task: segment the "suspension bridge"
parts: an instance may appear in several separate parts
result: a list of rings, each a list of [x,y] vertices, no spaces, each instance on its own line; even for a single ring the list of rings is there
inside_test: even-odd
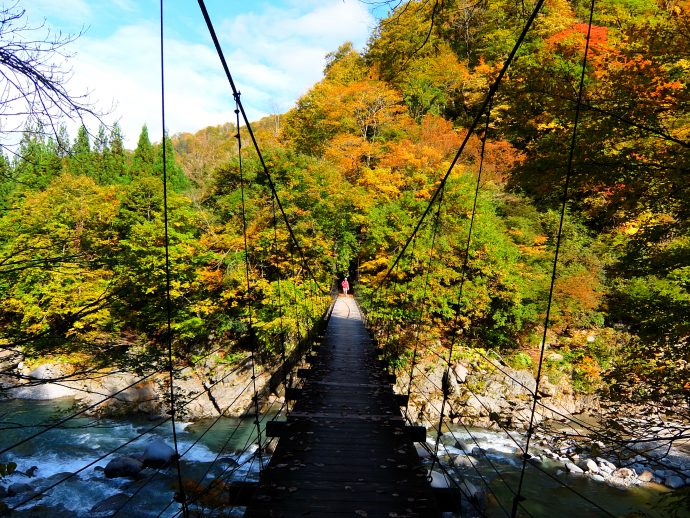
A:
[[[15,443],[1,446],[0,455],[13,451],[64,425],[162,371],[169,375],[170,403],[169,415],[118,446],[24,497],[18,495],[3,511],[7,513],[25,513],[45,495],[135,442],[166,426],[172,429],[175,454],[170,465],[162,466],[109,510],[107,516],[135,516],[132,510],[145,488],[175,473],[169,501],[157,512],[157,516],[227,516],[235,511],[248,517],[307,516],[433,517],[448,511],[465,516],[483,516],[487,511],[481,493],[494,502],[492,513],[498,516],[536,516],[523,494],[525,478],[537,472],[584,501],[588,516],[615,516],[606,506],[581,493],[540,465],[530,453],[535,430],[534,411],[544,406],[538,391],[542,369],[543,349],[539,361],[535,387],[523,387],[530,393],[531,415],[524,439],[514,439],[521,469],[510,479],[484,450],[477,453],[490,468],[490,475],[475,467],[474,480],[481,480],[481,492],[457,475],[448,461],[452,452],[442,438],[445,433],[455,438],[447,420],[451,412],[449,379],[455,342],[442,355],[417,340],[408,370],[395,369],[391,351],[372,334],[355,299],[321,288],[311,269],[282,204],[251,127],[203,0],[198,2],[235,99],[238,129],[243,121],[271,191],[274,228],[283,223],[290,238],[289,249],[295,253],[293,268],[307,287],[307,300],[295,301],[311,307],[310,316],[296,316],[300,344],[292,352],[283,347],[281,361],[272,374],[268,389],[282,390],[284,397],[266,405],[266,394],[256,385],[259,347],[252,330],[252,306],[248,299],[248,342],[251,353],[251,381],[237,397],[250,392],[252,404],[245,414],[255,427],[238,456],[242,463],[222,461],[236,430],[229,433],[224,445],[204,472],[191,476],[185,473],[185,459],[205,433],[185,449],[180,446],[176,431],[176,416],[184,408],[236,373],[232,370],[186,401],[177,401],[176,385],[178,372],[173,361],[169,298],[168,302],[168,362],[165,368],[146,374],[127,387],[69,415],[45,425]],[[445,185],[469,138],[483,123],[488,129],[493,98],[544,2],[539,0],[471,124],[466,137],[405,244],[373,292],[374,306],[383,286],[393,282],[394,273],[425,222],[432,219],[432,248],[437,235]],[[443,375],[436,388],[443,397],[440,407],[434,408],[439,422],[426,426],[414,421],[408,409],[411,398],[425,398],[415,392],[417,378],[435,384],[416,362],[421,353],[436,355]],[[593,435],[626,449],[628,444],[602,429],[569,416],[562,408],[547,408]],[[482,168],[480,163],[459,291],[464,287]],[[587,54],[586,46],[573,129],[573,147],[576,138]],[[25,381],[32,383],[61,383],[90,375],[84,371],[67,378]],[[568,195],[566,179],[557,244],[560,240]],[[550,308],[558,258],[557,245],[548,304]],[[484,361],[499,371],[505,367],[498,361],[482,355]],[[209,432],[233,405],[232,401],[207,428]],[[163,6],[161,1],[161,69],[163,65]],[[542,344],[546,342],[550,314],[547,309]],[[287,302],[280,309],[280,319],[290,316]],[[20,351],[7,349],[5,359],[11,361]],[[476,446],[480,446],[470,429],[460,423]],[[170,289],[170,262],[166,254],[168,293]],[[572,172],[573,151],[571,145],[567,179]],[[242,143],[239,131],[237,136],[241,171]],[[253,290],[247,262],[247,293]],[[246,219],[243,218],[245,254],[247,249]],[[163,87],[162,118],[165,129],[165,99]],[[252,479],[253,467],[259,465],[258,479]],[[422,309],[416,327],[420,328],[425,315]],[[322,311],[323,318],[315,321],[311,315]],[[436,259],[432,255],[426,267],[427,273]],[[396,383],[408,391],[395,393]],[[666,465],[668,471],[682,473],[672,465]],[[210,495],[215,500],[211,510],[208,503]],[[482,141],[482,161],[487,131]],[[635,454],[652,458],[636,449]]]

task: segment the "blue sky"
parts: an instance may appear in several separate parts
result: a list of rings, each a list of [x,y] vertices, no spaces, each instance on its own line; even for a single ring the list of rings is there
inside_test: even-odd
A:
[[[325,55],[349,39],[359,49],[363,49],[376,22],[367,5],[357,0],[283,0],[261,1],[235,0],[206,0],[207,6],[250,119],[288,110],[300,95],[321,78]],[[129,147],[134,146],[142,125],[146,122],[153,140],[160,140],[159,0],[22,0],[21,4],[34,24],[43,20],[53,29],[74,34],[84,28],[85,32],[68,50],[74,54],[69,63],[74,72],[69,86],[74,93],[91,92],[91,100],[104,110],[112,110],[109,121],[119,120]],[[196,0],[166,0],[166,122],[170,133],[192,131],[233,120],[233,100]]]

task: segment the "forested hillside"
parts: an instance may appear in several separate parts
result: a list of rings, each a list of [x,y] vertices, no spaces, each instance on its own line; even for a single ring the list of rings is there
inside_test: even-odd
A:
[[[192,359],[220,342],[227,345],[227,356],[242,352],[248,316],[245,301],[252,300],[259,338],[269,352],[277,353],[283,321],[296,340],[302,315],[318,313],[315,283],[301,274],[307,264],[326,288],[345,273],[355,277],[354,290],[372,316],[395,323],[380,331],[396,349],[396,361],[406,362],[424,314],[421,339],[439,349],[459,335],[458,357],[472,358],[472,348],[492,349],[514,366],[529,367],[538,357],[573,125],[590,6],[581,1],[548,0],[492,101],[490,113],[473,132],[437,203],[392,275],[392,288],[376,289],[430,201],[530,13],[532,2],[419,1],[401,4],[382,22],[361,54],[345,43],[328,56],[323,78],[288,113],[265,118],[253,126],[283,206],[307,257],[300,260],[275,212],[266,178],[242,128],[242,171],[239,165],[234,123],[171,137],[166,157],[144,129],[134,152],[125,150],[117,127],[91,138],[83,128],[74,140],[46,138],[40,128],[28,127],[17,156],[1,158],[0,321],[5,346],[22,346],[27,354],[62,354],[71,361],[87,363],[108,358],[147,358],[158,350],[165,330],[163,227],[161,170],[165,159],[169,183],[174,338],[179,358]],[[690,331],[690,4],[687,0],[601,0],[595,8],[564,231],[547,342],[546,372],[553,383],[568,379],[581,392],[610,388],[612,393],[643,397],[686,394],[690,383],[687,348]],[[240,174],[245,181],[251,288],[246,291],[242,232]],[[482,172],[464,287],[459,292],[479,164]],[[280,297],[298,302],[294,313],[282,314]]]

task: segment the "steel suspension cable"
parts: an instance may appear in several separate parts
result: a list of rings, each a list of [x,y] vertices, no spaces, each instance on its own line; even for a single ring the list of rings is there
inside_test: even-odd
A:
[[[598,509],[607,516],[615,516],[610,512],[572,487],[543,469],[536,465],[534,467],[555,481],[561,486]],[[503,424],[497,422],[499,427],[515,445],[517,450],[524,454],[524,447],[520,443]],[[468,385],[467,388],[469,391],[486,411],[490,412],[491,410]],[[428,376],[424,371],[418,369],[421,375],[433,384],[432,380]],[[455,440],[459,439],[451,429],[450,433]],[[525,511],[521,500],[518,504]],[[433,406],[433,404],[427,397],[427,402]],[[510,491],[516,496],[516,491],[511,489]],[[426,449],[433,455],[433,451],[429,448]],[[439,463],[442,468],[443,464]]]
[[[46,425],[43,429],[16,442],[15,443],[0,450],[0,455],[8,452],[46,433],[59,427],[63,424],[80,416],[102,404],[106,401],[111,399],[158,373],[165,371],[167,369],[159,369],[139,379],[105,398],[94,403],[50,425]]]
[[[212,22],[206,8],[204,0],[197,0],[202,13],[203,17],[230,86],[237,103],[249,135],[261,164],[264,174],[277,204],[293,243],[304,263],[305,268],[322,292],[325,291],[319,284],[313,272],[306,261],[306,257],[300,244],[295,234],[278,195],[274,182],[266,164],[250,123],[239,97],[239,92],[235,84],[230,71]]]
[[[516,518],[518,502],[523,498],[521,494],[529,453],[530,442],[534,427],[534,416],[539,397],[538,390],[541,379],[544,355],[555,284],[557,273],[558,261],[566,210],[567,206],[569,185],[572,175],[577,133],[580,116],[581,101],[583,96],[587,62],[589,52],[595,0],[591,0],[589,14],[588,26],[582,63],[582,69],[579,83],[578,94],[568,158],[567,169],[563,191],[559,222],[556,238],[556,243],[552,268],[549,292],[547,304],[539,358],[536,377],[536,382],[525,446],[522,467],[516,496],[513,503],[511,518]]]
[[[281,357],[284,364],[287,362],[287,349],[283,316],[283,311],[281,275],[281,270],[279,262],[279,255],[277,225],[277,216],[275,199],[272,196],[272,212],[273,234],[273,248],[275,265],[277,278],[278,298],[279,326],[279,337],[281,348]]]
[[[171,417],[168,417],[155,425],[138,434],[124,443],[110,450],[93,461],[85,465],[56,482],[38,492],[34,493],[28,498],[14,506],[12,510],[17,509],[29,502],[45,494],[50,490],[72,478],[91,466],[113,454],[144,436],[154,430],[171,421]],[[242,365],[232,370],[221,378],[214,381],[210,388],[222,382],[231,375],[237,372],[243,366]],[[207,391],[201,391],[189,400],[179,405],[183,408],[195,401]],[[34,437],[53,429],[59,425],[62,421],[52,426],[45,429],[31,437],[24,440],[20,443],[22,444]],[[119,391],[122,392],[140,382],[141,380]],[[79,413],[84,413],[90,408],[95,408],[96,404],[83,410]],[[249,384],[240,392],[243,393],[249,385]],[[16,447],[16,445],[9,448],[10,449]],[[148,376],[154,375],[154,372]],[[69,419],[74,418],[72,415]],[[184,508],[180,512],[184,512]]]
[[[486,142],[488,138],[488,134],[493,98],[489,91],[488,102],[486,109],[486,119],[483,137],[481,141],[480,161],[478,169],[471,214],[461,270],[461,277],[457,297],[457,306],[453,323],[451,327],[451,336],[445,370],[442,379],[442,390],[443,396],[439,418],[439,422],[435,444],[435,453],[437,454],[442,429],[445,409],[450,393],[450,382],[449,378],[450,374],[450,367],[458,333],[460,332],[459,323],[462,305],[462,299],[464,292],[464,288],[468,273],[470,252],[476,215],[485,155]],[[437,455],[432,460],[432,466],[437,459]]]
[[[538,470],[551,478],[561,486],[589,503],[608,516],[613,516],[613,514],[598,504],[567,484],[537,466]],[[523,445],[513,436],[513,432],[500,422],[496,421],[498,426],[515,445],[516,449],[524,455],[525,451]],[[465,387],[487,413],[490,413],[492,410],[469,385],[465,385]],[[429,376],[425,371],[417,367],[418,373],[429,383],[441,392],[443,387],[439,387]],[[422,393],[428,405],[434,410],[440,413],[438,408],[430,398]],[[448,431],[454,439],[458,441],[458,438],[452,430]],[[510,492],[514,495],[518,495],[515,489],[509,488]],[[521,500],[518,505],[524,512],[525,510]],[[458,413],[453,408],[453,406],[449,403],[452,412]],[[432,450],[428,448],[429,452],[433,454]],[[433,429],[438,429],[434,425]]]
[[[428,261],[425,274],[425,278],[422,301],[426,301],[426,299],[436,242],[437,237],[440,226],[441,212],[443,204],[443,190],[439,196],[438,205],[432,230],[432,238]],[[415,342],[409,375],[407,391],[407,400],[405,406],[405,417],[409,422],[409,400],[411,395],[414,373],[420,340],[421,328],[423,323],[426,304],[422,303],[419,314],[415,336]]]
[[[686,148],[690,148],[690,142],[679,139],[663,131],[630,119],[613,111],[582,101],[579,101],[580,109],[590,110],[612,118],[626,125],[640,130],[660,138],[665,141],[672,142]],[[545,94],[557,99],[563,100],[577,105],[578,101],[567,96],[554,94],[545,90],[532,90],[532,92]]]
[[[175,454],[174,459],[179,488],[176,500],[181,504],[183,516],[187,518],[188,512],[182,477],[176,425],[176,404],[172,338],[172,316],[171,283],[169,226],[168,199],[167,152],[166,114],[165,97],[164,36],[164,0],[160,0],[160,52],[161,82],[161,106],[162,140],[163,198],[165,261],[166,295],[166,315],[167,319],[166,340],[168,359],[170,405],[169,412],[171,423],[173,442]]]
[[[395,267],[405,253],[410,243],[421,227],[422,224],[428,215],[436,199],[440,194],[465,148],[471,136],[479,124],[490,103],[498,89],[509,67],[514,60],[516,55],[539,12],[544,4],[545,0],[538,0],[523,29],[492,85],[490,86],[489,91],[472,122],[468,128],[465,136],[447,171],[429,201],[425,210],[419,219],[417,224],[409,236],[407,241],[392,264],[382,280],[376,286],[375,291],[378,291],[388,278]]]
[[[245,183],[243,171],[242,150],[242,144],[239,113],[240,113],[240,93],[236,91],[235,96],[236,107],[234,111],[236,115],[237,128],[238,162],[240,180],[241,200],[241,214],[245,261],[245,276],[247,295],[246,301],[248,313],[248,325],[250,341],[251,367],[251,378],[253,386],[253,398],[255,417],[255,423],[259,448],[261,450],[261,433],[259,407],[259,400],[256,381],[256,350],[258,347],[258,338],[253,322],[252,289],[250,275],[250,261],[247,232],[247,220],[245,200]],[[260,458],[261,468],[263,470],[263,464]]]

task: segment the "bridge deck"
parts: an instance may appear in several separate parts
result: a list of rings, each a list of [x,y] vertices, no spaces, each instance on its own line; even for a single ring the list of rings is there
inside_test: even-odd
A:
[[[283,432],[268,467],[262,472],[258,489],[246,512],[245,517],[347,516],[390,517],[439,516],[425,474],[413,444],[404,431],[404,422],[383,369],[377,366],[374,349],[364,327],[358,308],[353,299],[341,297],[337,301],[315,364]]]

